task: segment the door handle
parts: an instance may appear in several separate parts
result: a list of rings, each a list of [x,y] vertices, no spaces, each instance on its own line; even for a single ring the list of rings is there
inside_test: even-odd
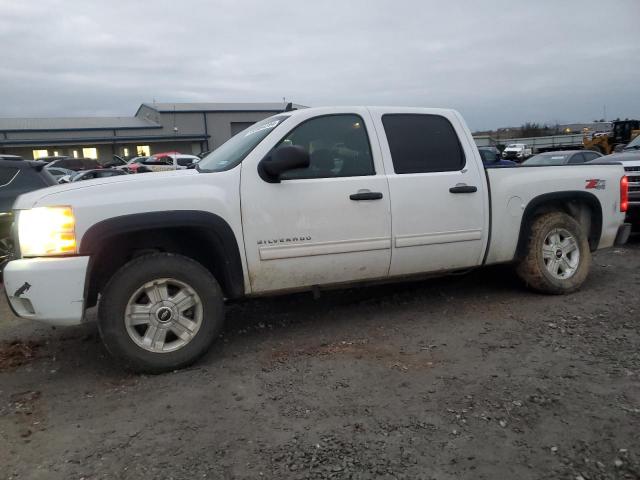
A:
[[[464,185],[456,185],[456,186],[449,189],[450,193],[473,193],[477,192],[477,188],[476,186]]]
[[[383,194],[380,192],[360,192],[352,194],[348,197],[352,200],[356,201],[369,200],[378,200],[383,198]]]

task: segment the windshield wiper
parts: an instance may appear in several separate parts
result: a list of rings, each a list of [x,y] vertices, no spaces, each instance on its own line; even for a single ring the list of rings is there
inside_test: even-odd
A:
[[[623,149],[624,150],[629,150],[633,149],[638,150],[640,149],[640,145],[634,145],[632,146],[628,146]]]

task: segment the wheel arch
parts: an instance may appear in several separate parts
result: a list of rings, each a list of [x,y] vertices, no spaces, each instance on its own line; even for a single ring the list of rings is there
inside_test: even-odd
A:
[[[570,215],[583,225],[587,231],[590,250],[595,251],[599,243],[602,231],[602,207],[598,198],[591,193],[580,191],[565,191],[544,194],[533,198],[526,206],[522,217],[515,259],[522,258],[534,219],[539,215],[553,211],[562,211]]]
[[[239,245],[229,224],[221,217],[209,212],[190,210],[176,210],[133,214],[115,217],[98,222],[88,229],[83,236],[79,248],[79,255],[90,256],[85,285],[85,301],[87,307],[96,305],[98,294],[112,275],[129,260],[146,253],[164,251],[185,255],[199,262],[213,274],[220,284],[224,293],[227,298],[237,298],[244,295],[244,277]]]

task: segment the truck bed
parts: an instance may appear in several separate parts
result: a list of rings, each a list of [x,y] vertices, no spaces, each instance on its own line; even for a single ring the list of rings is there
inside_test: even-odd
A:
[[[491,224],[488,250],[485,264],[508,262],[512,260],[516,252],[523,216],[528,207],[543,197],[547,199],[552,198],[555,193],[548,188],[552,182],[559,198],[571,195],[577,198],[595,198],[602,208],[603,226],[595,248],[605,248],[613,245],[617,234],[618,228],[625,215],[620,209],[620,180],[625,174],[623,166],[616,164],[610,165],[576,165],[486,169],[490,195]]]

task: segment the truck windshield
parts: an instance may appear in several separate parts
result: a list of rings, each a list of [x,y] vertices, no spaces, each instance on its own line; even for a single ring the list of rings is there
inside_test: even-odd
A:
[[[637,135],[625,148],[625,150],[628,149],[640,149],[640,135]]]
[[[240,164],[249,153],[280,124],[288,118],[288,114],[270,117],[255,124],[240,132],[226,142],[218,148],[205,157],[197,164],[196,169],[201,172],[218,172],[231,169]]]

